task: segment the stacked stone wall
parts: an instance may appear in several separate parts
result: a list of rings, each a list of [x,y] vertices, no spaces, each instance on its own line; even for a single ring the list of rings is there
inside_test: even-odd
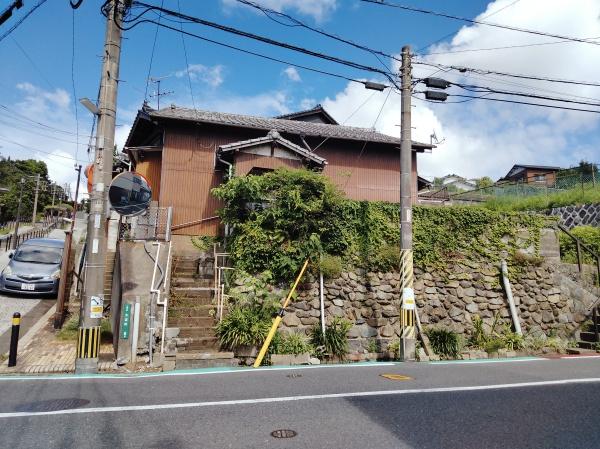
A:
[[[501,282],[499,267],[489,264],[457,263],[442,269],[415,270],[415,292],[420,318],[423,325],[450,329],[467,336],[472,332],[474,315],[478,315],[488,324],[492,324],[497,314],[500,324],[511,324],[509,308]],[[353,326],[349,333],[351,353],[355,355],[365,354],[376,343],[379,351],[383,351],[391,341],[398,339],[400,334],[399,315],[399,272],[378,273],[355,269],[324,283],[324,297],[325,315],[327,320],[337,316],[344,317],[352,322]],[[586,318],[587,309],[594,297],[575,290],[579,287],[560,272],[555,264],[544,264],[540,266],[523,267],[510,281],[524,332],[532,334],[554,334],[565,337],[571,336]],[[312,327],[320,322],[319,282],[315,279],[310,279],[300,287],[297,298],[284,317],[282,330],[286,332],[309,332]]]
[[[596,227],[600,227],[600,204],[587,204],[585,205],[557,207],[559,208],[552,208],[548,214],[550,215],[559,217],[560,223],[569,229],[573,228],[580,225],[587,225]]]

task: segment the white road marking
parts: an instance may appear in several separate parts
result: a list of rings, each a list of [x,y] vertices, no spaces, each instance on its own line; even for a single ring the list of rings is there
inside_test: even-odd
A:
[[[314,400],[381,396],[434,393],[459,392],[506,389],[589,383],[600,383],[600,378],[584,378],[580,379],[568,379],[549,381],[529,382],[476,386],[443,387],[431,388],[375,391],[341,393],[329,394],[263,398],[238,400],[216,401],[182,403],[141,405],[133,406],[120,406],[96,407],[40,412],[14,412],[0,413],[0,419],[28,417],[100,413],[134,411],[152,411],[174,409],[196,408],[241,405],[275,403]]]
[[[566,356],[560,357],[560,360],[576,360],[595,359],[600,358],[600,355],[590,355],[592,356],[584,355],[576,355],[574,356]]]
[[[444,365],[467,364],[477,364],[500,363],[510,363],[527,362],[548,361],[552,359],[537,357],[533,357],[531,358],[526,358],[504,359],[482,359],[464,360],[442,361],[431,362],[430,365]]]
[[[127,374],[104,374],[82,375],[74,375],[24,376],[0,376],[0,382],[5,381],[13,381],[18,380],[22,381],[39,380],[49,381],[68,380],[80,380],[97,379],[101,380],[122,379],[127,379],[131,380],[160,377],[179,376],[193,376],[223,374],[248,373],[263,373],[273,371],[286,371],[291,370],[348,368],[375,368],[398,365],[398,363],[392,362],[379,362],[375,363],[356,363],[342,364],[320,365],[296,366],[266,367],[260,368],[230,368],[210,370],[171,371],[155,373],[149,373],[141,374],[137,373]]]

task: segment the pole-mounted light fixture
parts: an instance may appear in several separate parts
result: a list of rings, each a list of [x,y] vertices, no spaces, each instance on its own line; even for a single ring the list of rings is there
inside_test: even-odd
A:
[[[89,99],[85,97],[79,99],[79,102],[94,115],[101,115],[101,112],[97,106]]]

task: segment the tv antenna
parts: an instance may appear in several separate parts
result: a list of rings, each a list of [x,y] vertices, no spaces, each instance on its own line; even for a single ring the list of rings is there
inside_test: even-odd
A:
[[[163,96],[169,95],[174,93],[174,91],[170,91],[162,92],[160,90],[160,84],[162,80],[171,77],[169,76],[164,76],[162,77],[153,77],[149,78],[149,81],[153,83],[157,84],[157,88],[154,94],[150,95],[151,99],[152,98],[156,97],[157,101],[157,109],[160,109],[160,98]]]
[[[445,138],[441,138],[443,139],[439,140],[436,134],[435,130],[433,130],[431,135],[430,136],[430,144],[434,144],[439,145],[444,143],[445,142]]]

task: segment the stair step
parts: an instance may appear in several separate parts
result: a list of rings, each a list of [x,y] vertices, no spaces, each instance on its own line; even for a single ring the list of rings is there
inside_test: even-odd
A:
[[[191,308],[202,305],[212,305],[212,297],[175,297],[171,298],[169,306],[171,308],[179,308],[181,309],[187,307],[191,307]]]
[[[214,327],[196,327],[180,328],[180,332],[177,338],[209,338],[216,337],[215,331]]]
[[[206,351],[219,349],[219,343],[218,338],[214,337],[191,337],[193,338],[187,338],[183,351],[188,351],[197,350]]]
[[[213,294],[213,289],[206,287],[171,287],[171,296],[178,296],[184,298],[211,298]]]
[[[234,367],[239,366],[241,360],[234,358],[229,359],[209,359],[205,360],[201,359],[176,359],[176,369],[182,370],[189,369],[207,368],[224,367]]]
[[[205,360],[228,359],[234,359],[234,352],[216,351],[187,351],[185,352],[177,353],[176,358],[178,360]]]
[[[571,354],[590,355],[596,355],[597,351],[594,349],[587,347],[581,347],[581,346],[577,348],[567,348],[566,350],[567,354]],[[578,342],[579,345],[583,344],[584,346],[588,344],[589,343],[583,342]]]
[[[593,331],[591,332],[586,331],[580,333],[580,337],[581,341],[586,342],[596,343],[596,335]]]
[[[174,307],[169,309],[169,320],[179,319],[184,318],[212,318],[212,311],[217,309],[211,305],[200,305],[192,308],[190,307],[180,307],[182,308]]]
[[[214,284],[214,279],[212,278],[209,279],[196,277],[184,277],[179,276],[171,278],[171,287],[197,287],[212,288],[213,282]]]
[[[189,328],[201,328],[208,327],[212,329],[216,325],[214,318],[209,316],[192,316],[188,317],[184,317],[168,318],[168,327]]]
[[[595,350],[596,343],[594,342],[583,341],[579,341],[577,342],[578,346],[578,349],[582,349]]]

